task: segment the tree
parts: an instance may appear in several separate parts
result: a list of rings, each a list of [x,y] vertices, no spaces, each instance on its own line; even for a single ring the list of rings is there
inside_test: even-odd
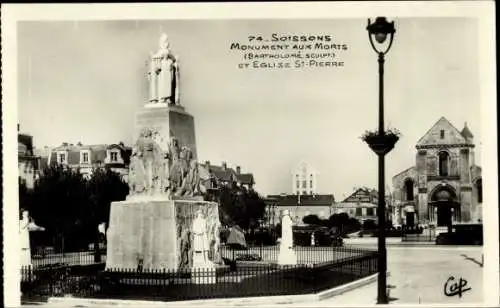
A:
[[[45,228],[47,236],[51,237],[55,248],[59,251],[63,250],[69,251],[85,249],[90,242],[96,242],[98,248],[98,224],[102,222],[109,224],[110,202],[124,200],[128,193],[128,185],[122,181],[120,175],[108,169],[96,169],[89,180],[85,179],[79,170],[72,170],[63,166],[50,166],[44,170],[40,178],[36,183],[33,191],[29,198],[23,196],[27,201],[23,203],[28,205],[29,212],[37,224]],[[20,194],[25,194],[20,186]]]
[[[321,223],[320,218],[316,215],[308,215],[304,217],[303,216],[302,222],[303,220],[303,223],[311,225],[320,225]]]
[[[117,201],[124,201],[129,192],[129,187],[127,183],[123,181],[120,175],[108,168],[105,169],[101,168],[93,169],[92,175],[87,184],[89,202],[88,204],[94,224],[98,224],[104,222],[108,227],[110,213],[111,203]]]
[[[29,210],[31,207],[31,203],[33,192],[33,191],[27,188],[26,182],[19,177],[18,179],[19,181],[18,192],[19,190],[19,211],[20,215],[23,210]]]
[[[219,213],[222,223],[226,225],[238,225],[243,229],[247,229],[256,226],[258,220],[263,218],[264,216],[266,204],[256,191],[247,189],[244,187],[239,187],[234,183],[227,186],[224,186],[219,189]]]
[[[65,243],[71,249],[79,245],[78,241],[65,241],[65,239],[70,238],[78,233],[79,219],[85,204],[87,200],[85,180],[79,170],[73,170],[60,166],[50,166],[44,170],[41,176],[35,184],[32,194],[28,209],[32,218],[35,220],[38,225],[45,228],[46,235],[52,238],[55,248],[59,251],[64,249]]]
[[[129,192],[129,186],[122,180],[121,176],[109,169],[96,168],[98,169],[93,170],[91,178],[87,181],[87,190],[89,201],[87,204],[87,215],[81,215],[89,220],[85,224],[89,232],[93,237],[95,255],[94,256],[95,262],[99,262],[101,261],[100,257],[101,255],[99,250],[100,234],[98,230],[98,225],[103,222],[105,223],[107,228],[109,225],[109,220],[111,203],[115,201],[124,201]]]
[[[339,214],[334,214],[329,217],[328,222],[329,227],[336,227],[339,231],[341,234],[345,234],[359,230],[361,226],[359,221],[355,218],[351,217],[346,213],[337,213]]]

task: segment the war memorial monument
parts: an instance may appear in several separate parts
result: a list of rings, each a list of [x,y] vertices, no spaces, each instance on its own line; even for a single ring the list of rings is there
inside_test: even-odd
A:
[[[148,77],[149,85],[149,97],[147,103],[136,113],[134,131],[134,145],[131,157],[129,179],[130,192],[125,201],[111,203],[110,221],[107,237],[107,254],[106,271],[125,269],[181,271],[213,268],[215,273],[216,264],[221,264],[219,233],[220,223],[217,203],[204,201],[202,195],[204,189],[200,182],[197,159],[194,119],[180,103],[179,62],[170,49],[167,35],[163,34],[160,39],[159,50],[150,57]]]

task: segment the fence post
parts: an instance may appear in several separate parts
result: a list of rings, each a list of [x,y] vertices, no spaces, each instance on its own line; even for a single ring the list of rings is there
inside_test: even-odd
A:
[[[263,260],[263,244],[261,240],[260,251],[260,259]]]

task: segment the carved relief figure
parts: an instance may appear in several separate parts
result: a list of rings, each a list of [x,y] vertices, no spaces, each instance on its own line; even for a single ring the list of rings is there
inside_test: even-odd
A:
[[[156,175],[156,191],[160,193],[165,193],[169,186],[169,176],[170,160],[169,149],[164,137],[157,131],[154,134],[153,139],[158,146],[159,150],[157,152],[157,158],[158,160],[155,165]]]
[[[129,185],[133,194],[136,193],[153,193],[154,189],[158,190],[159,184],[158,180],[164,172],[160,170],[164,162],[164,154],[160,147],[154,139],[152,130],[148,128],[144,128],[141,133],[132,152],[129,180]]]
[[[180,159],[180,150],[179,145],[177,139],[173,138],[172,137],[170,145],[170,153],[171,165],[169,174],[170,176],[170,183],[171,191],[173,192],[177,190],[181,187],[182,182],[183,178],[182,171],[182,165]]]
[[[131,158],[129,169],[129,187],[131,195],[138,193],[143,193],[145,190],[147,185],[146,174],[144,166],[142,159],[142,153],[138,152],[137,148],[134,148],[132,153]]]
[[[193,250],[193,266],[200,266],[212,264],[209,259],[208,252],[210,248],[208,238],[206,221],[202,210],[198,209],[196,213],[196,217],[193,222],[192,226],[193,244],[192,246]]]

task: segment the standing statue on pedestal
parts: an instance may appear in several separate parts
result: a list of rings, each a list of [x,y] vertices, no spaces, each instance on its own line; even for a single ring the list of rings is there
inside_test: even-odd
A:
[[[37,226],[34,222],[32,222],[29,216],[29,211],[22,211],[22,218],[20,221],[19,231],[20,235],[20,241],[21,251],[20,260],[21,266],[32,266],[31,256],[30,241],[30,236],[29,231],[42,231],[46,230],[42,227]]]
[[[148,76],[149,84],[149,104],[179,105],[179,69],[178,58],[174,55],[170,49],[170,43],[169,43],[167,34],[162,34],[159,41],[159,49],[156,53],[152,54],[150,59]]]
[[[278,264],[283,265],[297,265],[297,257],[294,250],[293,245],[293,223],[288,210],[283,211],[282,224],[282,232],[279,255],[278,258]]]

